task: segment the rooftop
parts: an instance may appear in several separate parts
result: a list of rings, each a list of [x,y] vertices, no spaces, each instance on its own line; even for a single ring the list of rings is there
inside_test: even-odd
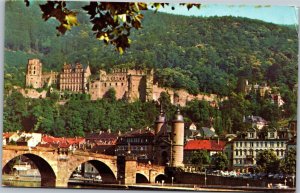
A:
[[[219,140],[190,140],[192,141],[188,141],[184,147],[184,150],[200,150],[217,151],[222,151],[224,148],[227,142]]]

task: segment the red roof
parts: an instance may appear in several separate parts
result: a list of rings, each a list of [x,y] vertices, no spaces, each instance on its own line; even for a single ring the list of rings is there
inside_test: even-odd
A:
[[[3,133],[3,137],[6,139],[13,135],[15,133],[11,133],[7,132],[8,133]]]
[[[192,140],[187,142],[184,148],[184,150],[200,150],[217,151],[222,151],[224,148],[227,142],[219,140],[219,144],[217,140]]]
[[[70,145],[75,144],[80,144],[85,142],[85,139],[83,138],[61,138],[50,136],[43,136],[42,139],[43,142],[51,144],[66,144]]]

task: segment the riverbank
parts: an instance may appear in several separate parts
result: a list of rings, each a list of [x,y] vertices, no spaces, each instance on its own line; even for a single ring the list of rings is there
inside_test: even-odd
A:
[[[69,183],[67,188],[76,189],[104,189],[109,190],[107,189],[116,190],[145,190],[168,191],[186,191],[209,192],[263,192],[276,193],[280,192],[287,193],[294,193],[296,188],[282,189],[268,188],[264,187],[246,186],[235,186],[213,185],[208,185],[206,186],[202,185],[180,184],[163,184],[165,185],[159,184],[134,184],[130,185],[118,184],[101,184],[103,183],[73,181],[73,182]],[[40,179],[33,179],[29,177],[20,176],[19,178],[13,178],[15,179],[9,178],[12,176],[3,176],[2,181],[2,186],[15,187],[41,187],[40,183]]]

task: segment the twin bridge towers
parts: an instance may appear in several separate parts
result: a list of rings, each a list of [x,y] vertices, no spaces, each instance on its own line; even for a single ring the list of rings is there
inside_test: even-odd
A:
[[[3,146],[2,163],[2,174],[11,172],[15,159],[19,156],[24,156],[30,159],[35,164],[39,171],[41,176],[41,187],[68,187],[68,182],[74,171],[82,164],[87,162],[93,165],[99,172],[102,178],[103,183],[108,184],[134,184],[138,182],[143,182],[154,183],[159,179],[166,178],[165,169],[166,166],[177,167],[183,166],[184,125],[184,120],[178,108],[173,119],[171,133],[168,130],[168,126],[165,114],[162,110],[156,120],[155,125],[155,131],[153,159],[154,163],[148,164],[144,164],[138,163],[135,155],[129,153],[125,156],[120,157],[93,153],[85,151],[77,150],[74,152],[65,151],[55,148],[48,148],[42,147],[30,148],[26,146],[7,145]]]

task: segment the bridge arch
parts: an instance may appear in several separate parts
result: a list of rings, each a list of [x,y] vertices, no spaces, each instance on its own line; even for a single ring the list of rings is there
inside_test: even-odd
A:
[[[13,160],[20,156],[24,156],[31,160],[34,163],[38,169],[40,173],[41,177],[41,186],[44,187],[55,187],[56,185],[56,175],[54,171],[52,166],[50,165],[48,160],[42,156],[31,153],[19,153],[19,154],[12,156],[8,159],[7,159],[3,162],[2,163],[2,174],[3,174],[8,171],[12,164],[11,164]]]
[[[99,173],[100,177],[101,175],[102,183],[110,184],[114,184],[117,183],[117,180],[115,172],[112,170],[110,165],[103,160],[97,159],[88,159],[86,160],[78,161],[73,162],[71,166],[69,168],[67,173],[66,171],[66,178],[68,181],[71,177],[74,171],[76,171],[76,168],[82,164],[86,163],[90,163]]]
[[[141,173],[136,173],[136,183],[149,183],[149,177],[148,177],[145,175]]]
[[[158,182],[161,183],[163,179],[165,183],[167,179],[167,176],[166,175],[161,173],[162,174],[158,174],[155,178],[155,182]]]

